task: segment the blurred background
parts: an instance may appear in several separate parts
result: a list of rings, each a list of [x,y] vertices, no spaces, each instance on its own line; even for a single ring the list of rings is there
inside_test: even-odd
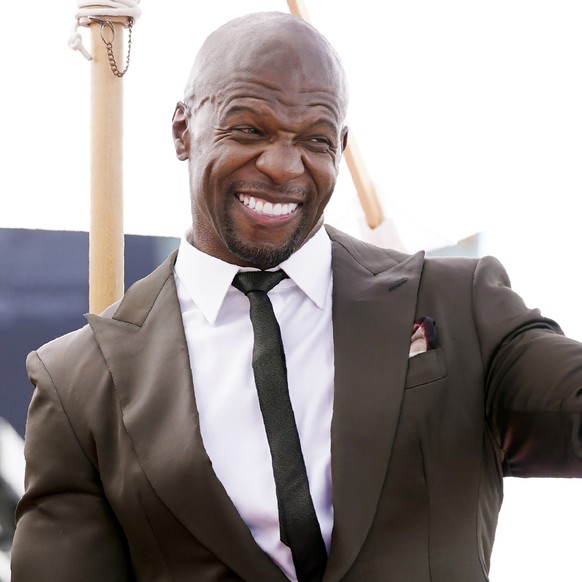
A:
[[[386,234],[404,251],[427,249],[434,254],[495,255],[507,266],[514,287],[529,304],[558,321],[569,336],[582,340],[582,311],[577,311],[581,276],[578,266],[581,237],[578,199],[582,190],[582,76],[582,4],[574,0],[491,0],[487,2],[452,0],[401,2],[305,0],[313,24],[327,36],[343,58],[350,82],[349,124],[381,199],[387,223],[374,233],[367,228],[349,173],[344,165],[326,221],[356,236],[382,244]],[[87,303],[87,232],[89,225],[89,167],[90,63],[67,47],[77,3],[32,0],[7,3],[0,43],[2,81],[0,98],[0,417],[0,549],[0,582],[10,579],[6,564],[10,546],[13,506],[22,489],[22,439],[27,408],[32,392],[24,371],[25,354],[47,340],[82,325]],[[176,101],[180,99],[195,52],[209,32],[230,18],[257,10],[289,11],[285,0],[141,1],[143,14],[134,27],[131,65],[125,80],[125,177],[126,285],[159,264],[186,229],[190,220],[186,168],[174,155],[169,125]],[[500,520],[491,573],[492,582],[580,581],[579,561],[582,484],[574,481],[506,479],[506,498]],[[82,31],[86,47],[90,47],[89,31]]]

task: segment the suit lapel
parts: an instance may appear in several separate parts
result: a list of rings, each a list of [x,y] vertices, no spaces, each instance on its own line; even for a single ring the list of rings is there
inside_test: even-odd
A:
[[[373,520],[388,467],[402,400],[417,295],[424,254],[420,253],[412,257],[399,254],[392,256],[386,251],[367,246],[328,228],[333,244],[333,313],[335,365],[335,385],[334,408],[331,432],[334,523],[329,561],[324,580],[339,580],[345,575],[359,553]]]
[[[141,467],[161,499],[196,538],[244,579],[256,579],[257,572],[266,572],[270,580],[286,580],[281,572],[255,542],[215,474],[203,446],[195,401],[188,353],[173,274],[174,254],[159,269],[130,289],[112,319],[94,316],[87,316],[111,372],[122,410],[125,427],[131,438]]]

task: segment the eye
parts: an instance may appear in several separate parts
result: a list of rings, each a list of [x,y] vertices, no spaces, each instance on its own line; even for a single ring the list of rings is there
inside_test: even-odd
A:
[[[316,151],[335,151],[335,146],[333,142],[328,138],[324,136],[313,136],[306,139],[305,142],[308,147]]]
[[[236,135],[247,137],[261,136],[262,134],[257,128],[250,126],[241,126],[239,127],[234,127],[231,131]]]

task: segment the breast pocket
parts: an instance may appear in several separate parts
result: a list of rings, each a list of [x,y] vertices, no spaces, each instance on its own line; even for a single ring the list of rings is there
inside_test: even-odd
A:
[[[409,358],[408,367],[405,385],[405,389],[410,389],[428,384],[445,377],[447,373],[444,354],[441,348],[437,348]]]

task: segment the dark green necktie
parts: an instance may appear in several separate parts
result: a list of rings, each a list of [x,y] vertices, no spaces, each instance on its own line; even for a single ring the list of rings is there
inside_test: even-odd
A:
[[[285,356],[279,327],[267,292],[288,276],[282,270],[272,272],[263,271],[238,273],[232,284],[247,296],[250,302],[250,315],[254,333],[254,344],[252,362],[260,407],[270,448],[276,489],[282,542],[290,548],[299,582],[317,582],[322,580],[327,560],[327,553],[309,489],[308,480],[293,411],[288,390]]]

